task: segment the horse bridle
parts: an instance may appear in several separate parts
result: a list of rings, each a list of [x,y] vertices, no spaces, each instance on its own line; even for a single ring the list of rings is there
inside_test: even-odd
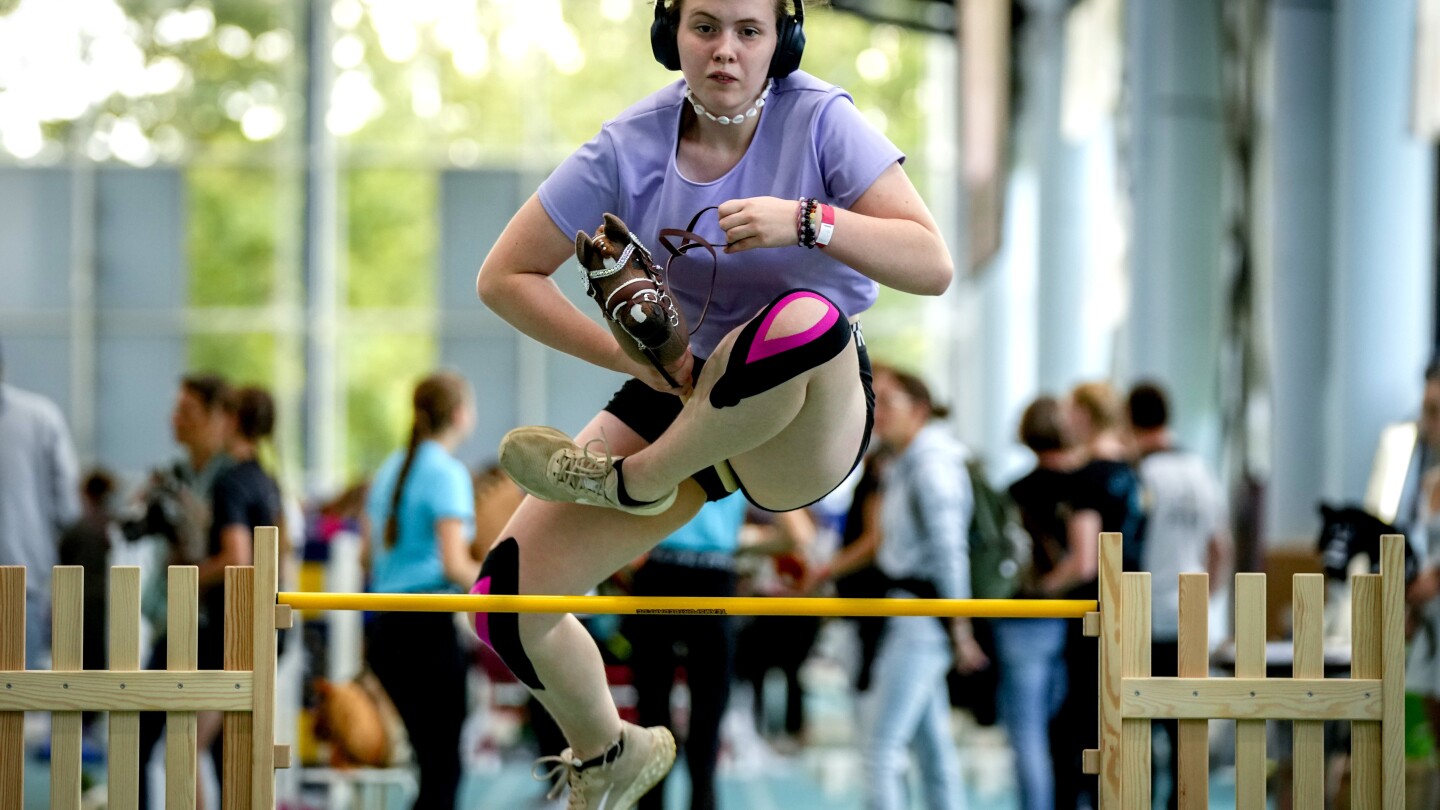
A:
[[[710,283],[699,319],[690,332],[692,336],[704,322],[713,296],[718,267],[718,257],[714,244],[694,232],[701,216],[711,210],[718,210],[718,206],[709,206],[700,210],[693,216],[685,229],[662,229],[659,233],[660,244],[671,254],[664,269],[665,277],[668,278],[670,264],[690,250],[700,246],[709,252],[712,258],[712,269]],[[670,244],[669,237],[678,237],[682,240],[678,248]],[[728,247],[730,243],[726,243],[723,247]]]
[[[670,254],[663,268],[655,263],[650,252],[633,232],[629,232],[629,241],[615,260],[612,268],[593,271],[582,268],[582,274],[589,280],[608,277],[619,272],[633,261],[640,260],[646,277],[629,280],[613,290],[605,301],[600,301],[602,308],[614,318],[615,310],[625,305],[629,299],[620,298],[618,303],[613,303],[621,289],[647,280],[657,285],[659,301],[673,311],[676,307],[668,291],[668,280],[671,262],[693,249],[704,248],[712,256],[712,269],[710,283],[699,319],[687,334],[694,335],[704,322],[713,297],[718,265],[716,246],[694,231],[701,216],[710,210],[718,210],[718,206],[708,206],[695,214],[684,229],[666,228],[659,232],[659,241]],[[678,326],[678,315],[671,315],[671,326]],[[682,240],[677,248],[669,239],[676,237]]]

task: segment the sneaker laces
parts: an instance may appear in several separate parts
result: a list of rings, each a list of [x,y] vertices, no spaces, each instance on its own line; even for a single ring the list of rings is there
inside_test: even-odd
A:
[[[566,786],[572,784],[579,774],[579,767],[583,763],[578,759],[568,758],[564,754],[556,756],[547,756],[537,759],[532,767],[532,779],[542,782],[549,781],[554,784],[546,794],[546,800],[553,800],[559,797]],[[551,766],[545,773],[539,773],[539,769],[547,765]]]
[[[614,458],[609,450],[608,443],[602,430],[600,437],[589,440],[578,452],[567,449],[562,451],[553,471],[553,476],[566,486],[604,495],[604,483],[613,467]],[[598,442],[601,446],[601,453],[596,453],[590,448]]]

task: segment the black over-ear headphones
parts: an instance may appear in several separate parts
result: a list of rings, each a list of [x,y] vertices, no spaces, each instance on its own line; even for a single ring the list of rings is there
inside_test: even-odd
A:
[[[767,75],[778,79],[787,76],[799,67],[806,42],[803,26],[804,16],[803,0],[794,0],[794,13],[784,15],[779,21],[777,44]],[[666,0],[655,0],[655,15],[651,30],[652,51],[657,61],[669,70],[679,70],[681,66],[677,43],[678,25],[678,15],[669,13],[666,8]]]

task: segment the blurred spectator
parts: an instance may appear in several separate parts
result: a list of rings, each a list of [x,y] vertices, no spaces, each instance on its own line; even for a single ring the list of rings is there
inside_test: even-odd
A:
[[[174,439],[185,450],[185,457],[154,471],[137,497],[136,511],[122,522],[123,533],[131,540],[153,537],[161,538],[156,563],[147,573],[141,608],[156,633],[146,668],[153,670],[167,669],[168,650],[166,620],[168,599],[167,566],[196,564],[203,556],[204,541],[210,529],[210,497],[214,480],[233,462],[225,450],[231,423],[224,406],[230,392],[228,383],[216,374],[193,374],[182,377],[171,416]],[[139,746],[141,769],[139,807],[148,807],[149,788],[146,765],[166,726],[163,712],[142,712]]]
[[[51,570],[57,562],[60,533],[79,517],[77,461],[69,430],[58,407],[47,398],[4,382],[3,357],[0,353],[0,564],[26,567],[26,667],[33,669],[49,668]]]
[[[352,483],[328,500],[319,504],[308,519],[306,553],[310,554],[309,541],[322,545],[330,543],[340,532],[349,532],[358,536],[369,488],[369,479],[361,479]]]
[[[113,544],[122,538],[113,507],[115,480],[109,472],[100,467],[86,473],[80,488],[82,511],[80,518],[67,529],[60,539],[59,565],[81,566],[84,570],[83,607],[82,668],[88,670],[107,670],[108,614],[108,593],[110,554]],[[83,723],[87,732],[94,729],[101,712],[85,712]]]
[[[364,557],[371,563],[371,590],[384,593],[463,593],[477,578],[480,566],[470,553],[475,513],[474,493],[470,473],[452,453],[470,435],[475,423],[474,399],[468,383],[456,373],[438,372],[424,378],[413,393],[413,419],[407,448],[393,453],[377,470],[369,495],[363,530]],[[420,787],[415,809],[453,809],[461,775],[460,738],[466,711],[466,659],[452,614],[391,612],[378,614],[370,627],[366,660],[395,705],[408,732],[420,771]]]
[[[878,365],[874,368],[875,437],[896,455],[883,476],[880,517],[882,538],[877,554],[878,567],[891,580],[889,598],[967,598],[970,594],[967,533],[973,506],[970,484],[964,463],[967,452],[936,419],[947,412],[935,404],[926,385],[917,377]],[[913,747],[927,807],[956,809],[966,806],[951,722],[946,674],[953,666],[968,674],[989,665],[973,636],[968,618],[898,617],[888,618],[874,668],[875,715],[865,747],[868,772],[867,809],[894,810],[910,806],[904,784],[908,754]]]
[[[804,691],[800,681],[800,669],[809,655],[819,633],[820,619],[813,616],[754,616],[739,627],[736,645],[736,676],[751,687],[753,716],[758,733],[774,740],[781,748],[794,749],[800,745],[805,733]],[[740,553],[749,558],[762,560],[759,569],[746,583],[746,589],[765,596],[795,595],[802,588],[809,569],[817,526],[807,509],[773,514],[770,522],[749,525],[744,532]],[[765,681],[769,672],[778,669],[784,677],[784,717],[782,735],[772,734],[768,720]]]
[[[267,390],[257,387],[242,387],[226,398],[225,409],[231,423],[226,449],[233,463],[216,477],[211,492],[211,521],[208,533],[207,556],[198,563],[201,618],[198,641],[199,669],[224,669],[224,579],[226,566],[251,566],[254,530],[261,526],[279,526],[281,539],[286,538],[279,486],[260,464],[259,457],[260,445],[274,434],[275,406]],[[222,774],[221,713],[203,711],[199,716],[197,735],[199,749],[211,751],[217,774]],[[282,547],[281,560],[289,556]],[[197,800],[197,807],[203,810],[204,803]]]
[[[119,531],[113,506],[116,485],[113,476],[106,470],[97,467],[86,474],[81,486],[82,512],[80,518],[67,529],[60,539],[59,564],[84,567],[83,668],[87,670],[107,670],[107,603],[110,551]]]
[[[622,630],[632,646],[630,664],[638,697],[638,724],[672,727],[671,694],[680,666],[690,695],[688,719],[682,743],[691,783],[690,810],[712,810],[716,807],[715,774],[720,748],[720,726],[728,701],[736,637],[730,616],[626,616]],[[633,578],[633,593],[638,596],[734,597],[736,590],[735,555],[749,502],[737,492],[724,499],[706,504],[690,522],[657,545],[645,558]],[[640,800],[639,810],[661,810],[664,805],[664,779]]]
[[[853,491],[841,534],[841,547],[828,564],[816,567],[802,590],[809,593],[830,581],[834,582],[836,595],[842,598],[884,598],[890,582],[874,563],[882,537],[879,520],[882,473],[892,454],[878,442],[865,459],[860,477]],[[860,649],[855,684],[856,692],[867,692],[871,684],[874,662],[884,630],[885,616],[854,617]]]
[[[1117,532],[1123,534],[1124,570],[1137,571],[1140,565],[1139,529],[1143,518],[1138,475],[1125,459],[1126,448],[1119,432],[1121,416],[1118,398],[1109,383],[1095,382],[1077,385],[1066,402],[1066,419],[1086,462],[1073,473],[1067,524],[1070,552],[1053,571],[1039,579],[1041,593],[1054,598],[1097,599],[1098,537],[1101,532]],[[1084,637],[1081,622],[1068,622],[1066,648],[1068,692],[1050,732],[1056,777],[1056,807],[1066,809],[1083,806],[1099,807],[1096,777],[1083,775],[1083,751],[1098,744],[1098,644]]]
[[[1169,401],[1161,386],[1146,381],[1133,387],[1127,399],[1127,411],[1146,507],[1143,537],[1141,570],[1152,573],[1152,676],[1173,678],[1178,672],[1179,574],[1208,572],[1211,593],[1221,585],[1221,573],[1228,567],[1232,549],[1219,485],[1200,456],[1176,447],[1169,425]],[[1177,772],[1178,725],[1173,719],[1156,723],[1169,740],[1168,753],[1156,762],[1156,772],[1169,774],[1169,809],[1178,808]]]
[[[1423,561],[1418,574],[1406,591],[1414,618],[1414,637],[1407,657],[1406,678],[1407,690],[1422,696],[1432,737],[1440,741],[1440,362],[1433,362],[1426,370],[1419,418],[1414,422],[1415,440],[1404,473],[1404,480],[1394,522]]]
[[[1021,810],[1052,810],[1055,805],[1055,775],[1051,752],[1050,727],[1066,694],[1065,646],[1068,620],[1058,619],[993,619],[999,671],[998,712],[1015,756]],[[1035,584],[1063,564],[1074,567],[1081,581],[1094,578],[1095,559],[1075,556],[1068,528],[1073,471],[1079,460],[1059,400],[1041,395],[1024,410],[1019,427],[1019,440],[1036,455],[1036,467],[1008,488],[1032,541],[1031,578],[1016,598],[1045,597]]]
[[[475,520],[475,532],[471,548],[472,558],[482,561],[524,497],[524,493],[496,462],[478,472],[473,479],[476,509]]]

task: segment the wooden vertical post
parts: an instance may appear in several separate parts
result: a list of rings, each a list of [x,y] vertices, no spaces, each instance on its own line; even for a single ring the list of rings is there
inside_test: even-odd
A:
[[[1383,722],[1382,727],[1382,759],[1383,807],[1387,810],[1403,810],[1405,803],[1405,787],[1406,767],[1405,761],[1404,682],[1405,655],[1404,622],[1404,550],[1405,538],[1400,535],[1386,535],[1381,538],[1381,625]]]
[[[1099,729],[1100,773],[1098,789],[1100,810],[1117,810],[1121,807],[1122,787],[1121,651],[1122,613],[1122,534],[1113,532],[1100,534],[1099,593],[1101,624],[1099,667],[1100,696]]]
[[[1380,575],[1362,574],[1352,577],[1352,677],[1356,679],[1376,679],[1382,677],[1382,641],[1380,632],[1381,598]],[[1352,725],[1351,787],[1351,807],[1366,810],[1380,807],[1382,799],[1382,723],[1373,721],[1354,721]]]
[[[20,671],[25,669],[26,613],[26,569],[22,566],[2,566],[0,570],[0,671]],[[0,712],[0,807],[24,807],[24,712]]]
[[[55,566],[52,571],[52,670],[56,672],[79,672],[83,667],[83,628],[84,568],[79,566]],[[52,712],[51,739],[51,771],[50,810],[79,810],[81,797],[82,713],[77,711]]]
[[[1123,573],[1122,642],[1122,677],[1148,678],[1151,674],[1151,574]],[[1126,810],[1150,810],[1152,802],[1151,787],[1151,719],[1123,719],[1122,724],[1121,762],[1122,766],[1122,807]]]
[[[111,568],[109,583],[109,627],[108,668],[112,671],[131,672],[141,669],[140,624],[141,579],[139,567],[128,566]],[[110,712],[108,722],[108,810],[139,810],[140,748],[139,712]]]
[[[275,739],[276,635],[275,610],[278,587],[278,529],[274,527],[257,527],[254,533],[254,588],[252,629],[254,668],[254,697],[251,770],[252,792],[252,807],[256,810],[273,810],[275,803]]]
[[[198,569],[194,566],[171,566],[168,571],[169,581],[167,628],[167,670],[171,672],[195,672],[198,668]],[[166,712],[166,810],[195,810],[197,795],[197,714],[190,712]]]
[[[1293,676],[1298,679],[1324,679],[1323,621],[1324,605],[1324,576],[1320,574],[1298,574],[1293,576],[1294,661]],[[1296,720],[1293,724],[1293,810],[1324,810],[1325,781],[1323,734],[1324,720]]]
[[[1209,591],[1208,574],[1186,573],[1179,576],[1179,624],[1177,674],[1183,678],[1204,678],[1209,676],[1209,633],[1208,629]],[[1178,738],[1176,758],[1177,783],[1174,788],[1177,792],[1178,810],[1208,810],[1209,749],[1208,720],[1178,720]]]
[[[250,567],[227,567],[225,585],[225,615],[224,619],[225,649],[224,667],[228,671],[250,671],[253,666],[253,651],[254,637],[251,631],[251,621],[254,615],[254,569]],[[252,790],[251,761],[253,749],[253,715],[245,712],[226,712],[223,719],[223,765],[221,777],[222,810],[250,810]]]
[[[1262,678],[1266,677],[1265,628],[1266,608],[1265,575],[1250,573],[1236,574],[1236,678]],[[1265,810],[1267,766],[1266,743],[1266,720],[1236,720],[1236,810]]]

